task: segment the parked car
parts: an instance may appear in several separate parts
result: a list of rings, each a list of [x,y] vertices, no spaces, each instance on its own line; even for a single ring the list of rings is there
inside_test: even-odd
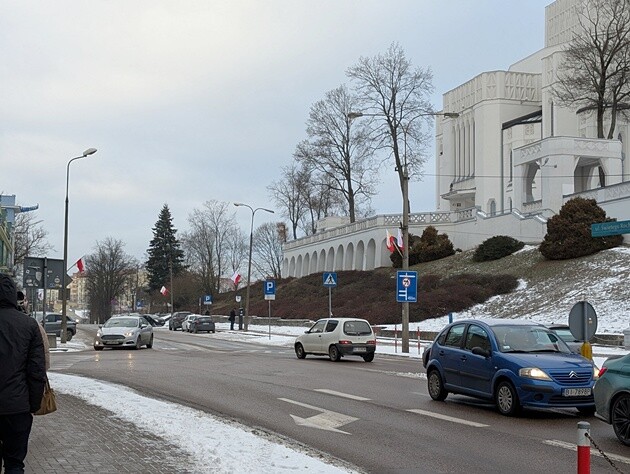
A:
[[[581,354],[581,349],[583,342],[576,340],[570,330],[569,326],[565,324],[552,324],[547,326],[550,330],[559,336],[567,345],[571,350],[573,352],[577,354]]]
[[[182,327],[182,323],[185,318],[192,313],[188,311],[181,311],[179,312],[175,312],[172,317],[168,320],[169,328],[169,330],[174,330],[181,329]]]
[[[596,409],[596,416],[612,426],[615,433],[620,442],[630,447],[630,354],[622,357],[606,360],[599,371],[599,377],[593,390]]]
[[[128,315],[126,316],[115,316],[106,321],[98,330],[93,345],[95,350],[99,351],[106,347],[132,347],[139,350],[144,344],[149,349],[153,347],[153,328],[143,316],[136,316]]]
[[[199,315],[193,314],[188,314],[183,320],[181,323],[181,328],[183,332],[190,332],[190,325],[192,321],[193,321],[200,316]]]
[[[450,392],[494,401],[499,412],[504,415],[510,416],[518,414],[522,407],[551,408],[575,408],[583,414],[593,414],[595,409],[592,390],[595,379],[595,367],[592,362],[572,352],[562,339],[543,325],[525,321],[497,319],[493,320],[465,320],[451,323],[442,330],[432,344],[427,365],[428,390],[432,400],[443,401]]]
[[[333,361],[339,361],[343,356],[352,355],[360,356],[367,362],[373,361],[376,348],[376,338],[370,323],[364,319],[350,318],[327,318],[319,320],[304,334],[297,337],[294,345],[295,353],[299,359],[304,359],[308,354],[319,355],[326,355]]]
[[[47,334],[54,334],[58,337],[61,337],[61,326],[62,314],[56,313],[47,313],[45,319],[45,329]],[[66,340],[69,342],[76,333],[76,321],[67,316],[66,319]],[[42,313],[36,314],[36,318],[40,323],[42,320]]]
[[[194,320],[190,321],[188,331],[193,333],[206,332],[210,332],[215,333],[215,324],[210,316],[197,316]]]

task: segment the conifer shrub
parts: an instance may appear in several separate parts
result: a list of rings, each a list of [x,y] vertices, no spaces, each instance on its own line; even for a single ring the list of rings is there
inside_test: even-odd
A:
[[[623,236],[619,235],[604,237],[591,237],[591,225],[595,223],[613,222],[617,219],[608,218],[605,212],[594,199],[587,199],[576,197],[566,202],[561,208],[558,214],[550,218],[547,223],[547,233],[539,247],[539,251],[546,259],[553,260],[569,259],[593,254],[605,249],[613,248],[622,244]]]
[[[455,254],[454,247],[447,234],[439,234],[436,228],[432,226],[427,226],[420,237],[410,234],[409,237],[409,265],[415,265],[419,263],[436,260]],[[390,256],[394,268],[402,268],[402,254],[396,249]]]
[[[496,260],[512,254],[517,251],[523,248],[525,244],[522,242],[509,236],[501,235],[492,237],[486,240],[478,246],[473,255],[473,260],[477,262]]]

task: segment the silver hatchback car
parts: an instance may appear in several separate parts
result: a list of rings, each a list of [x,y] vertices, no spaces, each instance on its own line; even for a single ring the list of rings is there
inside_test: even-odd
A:
[[[93,345],[95,350],[99,351],[107,347],[132,347],[139,350],[143,345],[150,349],[153,345],[153,328],[145,318],[141,316],[133,316],[116,316],[109,319],[99,328]]]
[[[327,318],[318,320],[307,332],[296,339],[294,347],[298,359],[304,359],[307,354],[326,355],[333,361],[339,361],[342,356],[353,355],[360,356],[367,362],[373,362],[376,348],[376,337],[369,322],[363,319],[351,318]]]

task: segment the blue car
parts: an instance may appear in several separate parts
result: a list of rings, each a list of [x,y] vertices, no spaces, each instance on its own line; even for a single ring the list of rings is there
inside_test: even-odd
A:
[[[432,344],[426,362],[429,395],[435,401],[443,401],[450,392],[494,401],[499,412],[504,415],[513,416],[519,413],[522,407],[551,408],[575,408],[583,414],[592,415],[595,409],[592,389],[595,381],[595,367],[591,361],[571,352],[566,343],[543,325],[525,321],[496,319],[492,320],[465,320],[454,322],[443,329]]]

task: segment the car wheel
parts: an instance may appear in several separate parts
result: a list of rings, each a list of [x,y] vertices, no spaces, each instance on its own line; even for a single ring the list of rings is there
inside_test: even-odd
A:
[[[173,329],[173,328],[170,324],[169,326],[169,331],[172,331]]]
[[[371,354],[367,354],[363,356],[362,356],[365,362],[372,362],[374,359],[374,353],[369,353]]]
[[[155,336],[151,335],[150,340],[146,347],[149,349],[151,349],[153,347],[153,343],[154,337]]]
[[[506,381],[502,381],[498,386],[495,395],[495,401],[497,409],[502,415],[509,416],[514,416],[518,414],[520,410],[520,404],[516,390],[510,382]]]
[[[99,351],[103,350],[103,347],[101,346],[94,346],[94,350]]]
[[[139,334],[135,344],[134,349],[138,350],[141,349],[142,344],[141,337]]]
[[[329,354],[330,360],[334,362],[338,362],[341,358],[341,355],[338,349],[335,345],[331,345],[329,349]]]
[[[578,407],[577,409],[580,414],[587,416],[592,416],[594,415],[596,410],[594,405],[589,407]]]
[[[623,394],[616,398],[612,405],[611,414],[611,422],[615,433],[620,442],[627,446],[630,446],[630,394]]]
[[[212,330],[213,335],[215,332],[215,330]]]
[[[71,340],[73,336],[73,335],[72,331],[68,329],[66,335],[66,339],[67,341],[71,341]]]
[[[427,379],[428,391],[431,398],[436,401],[443,401],[447,398],[448,393],[444,388],[441,376],[438,370],[434,369],[429,372]]]
[[[304,359],[306,358],[306,354],[302,345],[298,343],[298,344],[295,345],[295,352],[298,359]]]

